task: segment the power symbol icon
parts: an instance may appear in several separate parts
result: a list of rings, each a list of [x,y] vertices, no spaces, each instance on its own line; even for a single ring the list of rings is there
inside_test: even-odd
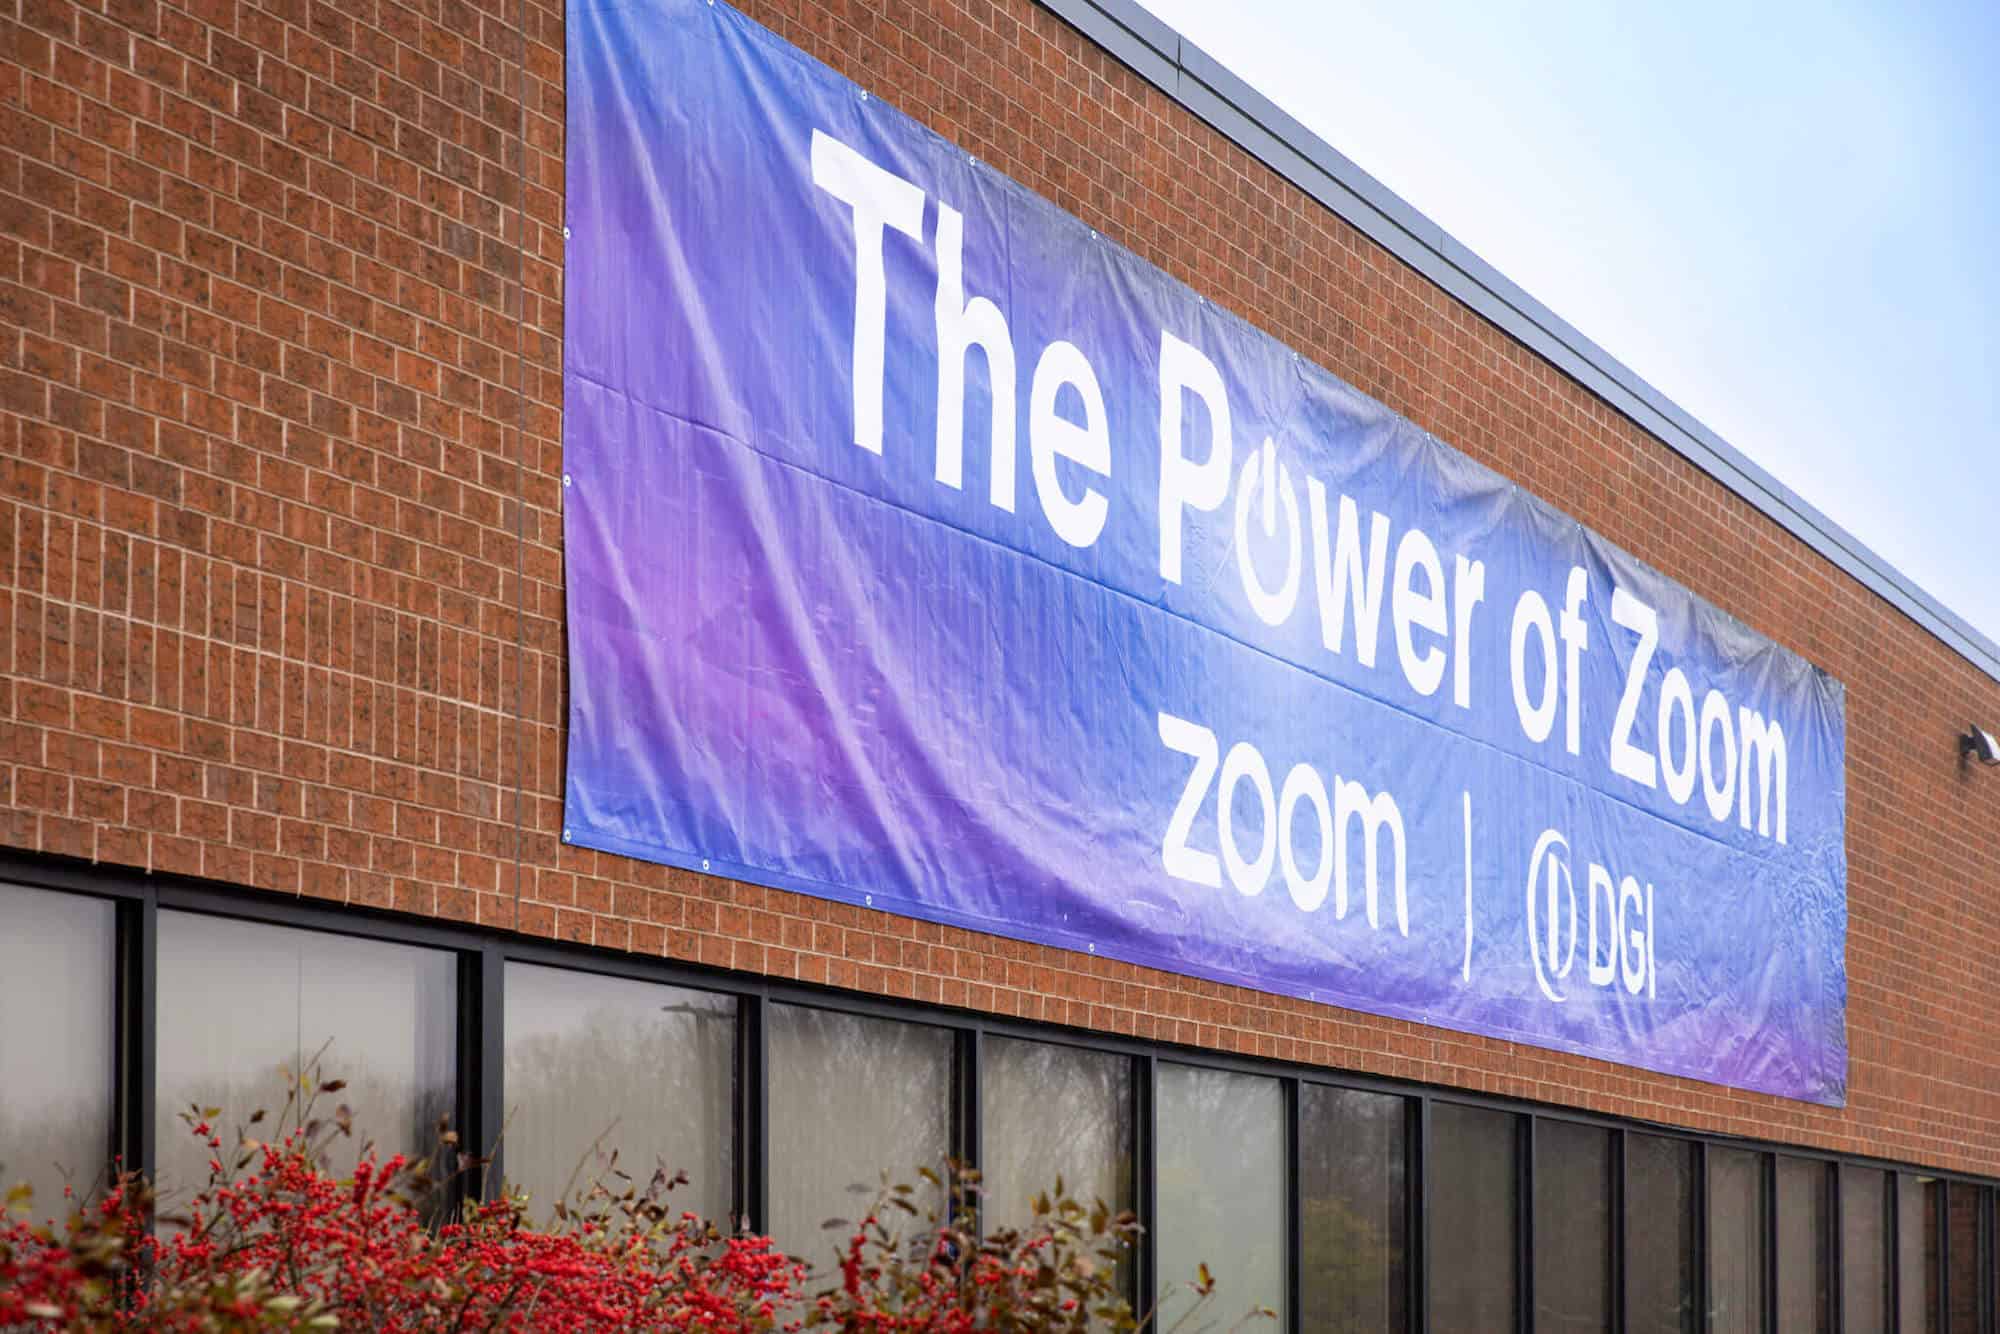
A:
[[[1252,610],[1266,625],[1277,626],[1285,622],[1295,609],[1302,572],[1303,540],[1298,501],[1288,470],[1276,459],[1275,442],[1267,436],[1260,449],[1251,451],[1239,474],[1234,520],[1234,542],[1243,591]],[[1250,517],[1253,500],[1260,490],[1261,481],[1261,524],[1266,541],[1278,537],[1280,507],[1288,540],[1284,578],[1275,592],[1263,587],[1250,545]]]

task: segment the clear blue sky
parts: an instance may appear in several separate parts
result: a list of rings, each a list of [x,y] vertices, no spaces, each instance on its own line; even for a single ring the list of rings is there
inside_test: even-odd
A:
[[[1783,482],[1992,640],[2000,641],[2000,3],[1970,0],[1934,4],[1742,3],[1606,4],[1589,0],[1226,0],[1140,1]]]

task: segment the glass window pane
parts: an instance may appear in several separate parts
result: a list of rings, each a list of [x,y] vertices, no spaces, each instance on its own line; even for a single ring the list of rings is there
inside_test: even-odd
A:
[[[1982,1188],[1968,1184],[1950,1183],[1947,1189],[1949,1220],[1949,1329],[1952,1334],[1980,1334],[1979,1211]]]
[[[1885,1173],[1877,1170],[1844,1166],[1841,1170],[1843,1320],[1847,1334],[1886,1334],[1891,1322],[1888,1288],[1887,1213],[1888,1205]]]
[[[1302,1328],[1348,1334],[1398,1334],[1407,1328],[1408,1201],[1406,1180],[1408,1104],[1400,1097],[1306,1084],[1301,1086]]]
[[[1534,1161],[1536,1331],[1540,1334],[1600,1334],[1612,1325],[1611,1136],[1608,1130],[1545,1118],[1537,1122]]]
[[[1033,1220],[1031,1202],[1037,1193],[1052,1191],[1059,1175],[1071,1196],[1086,1205],[1100,1199],[1115,1211],[1133,1208],[1132,1088],[1131,1061],[1126,1057],[1062,1045],[994,1037],[982,1041],[980,1076],[983,1146],[983,1229],[1024,1228]]]
[[[1764,1156],[1753,1152],[1719,1147],[1709,1149],[1709,1221],[1710,1329],[1717,1334],[1761,1334],[1767,1302],[1766,1273],[1767,1240],[1762,1179]]]
[[[1252,1307],[1262,1305],[1283,1313],[1285,1258],[1285,1118],[1282,1086],[1276,1079],[1163,1063],[1158,1066],[1158,1214],[1157,1261],[1162,1309],[1161,1329],[1171,1329],[1190,1307],[1185,1285],[1205,1262],[1218,1285],[1201,1321],[1222,1330],[1231,1327]]]
[[[1778,1323],[1784,1331],[1831,1331],[1831,1285],[1829,1169],[1825,1163],[1780,1156],[1776,1172],[1777,1205]]]
[[[357,1136],[334,1149],[333,1167],[351,1165],[363,1140],[372,1140],[384,1157],[399,1152],[422,1157],[435,1151],[437,1122],[452,1111],[456,1078],[456,958],[445,951],[182,912],[161,911],[158,920],[157,1147],[161,1189],[182,1192],[206,1182],[209,1150],[192,1139],[178,1114],[192,1106],[220,1106],[231,1127],[260,1107],[275,1116],[283,1109],[287,1087],[279,1071],[310,1072],[316,1060],[322,1080],[345,1079],[349,1086],[327,1102],[352,1106]]]
[[[726,1222],[733,1203],[736,1003],[732,997],[558,968],[508,963],[505,978],[505,1172],[509,1183],[530,1193],[534,1217],[542,1217],[563,1194],[605,1177],[612,1164],[643,1188],[657,1171],[686,1173],[690,1181],[668,1196],[675,1210],[689,1209]]]
[[[885,1171],[893,1181],[914,1182],[919,1165],[937,1172],[950,1151],[953,1035],[946,1029],[774,1003],[767,1012],[770,1233],[782,1248],[825,1271],[844,1237],[822,1230],[827,1219],[858,1219],[871,1196],[848,1191],[855,1184],[877,1189]]]
[[[1431,1200],[1430,1241],[1435,1257],[1430,1267],[1432,1328],[1443,1330],[1511,1331],[1517,1324],[1518,1151],[1519,1118],[1512,1114],[1440,1102],[1433,1105],[1431,1135]]]
[[[1939,1183],[1936,1178],[1904,1175],[1897,1177],[1898,1288],[1902,1334],[1938,1334],[1940,1233],[1938,1229]]]
[[[1699,1327],[1696,1291],[1697,1264],[1694,1199],[1694,1144],[1666,1137],[1632,1133],[1627,1136],[1626,1260],[1630,1334],[1694,1334]]]
[[[14,1183],[32,1186],[35,1217],[46,1219],[67,1215],[62,1189],[68,1183],[81,1197],[99,1183],[112,1156],[115,1023],[115,906],[108,900],[0,884],[0,1015],[9,1019],[0,1025],[0,1199]]]

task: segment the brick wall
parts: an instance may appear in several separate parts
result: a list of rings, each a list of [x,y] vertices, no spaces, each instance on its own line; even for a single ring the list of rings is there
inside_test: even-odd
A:
[[[567,848],[559,844],[563,699],[560,479],[562,16],[558,0],[0,1],[0,845],[461,920],[880,993],[1991,1173],[2000,1162],[2000,782],[1959,773],[1953,736],[1967,717],[2000,718],[2000,687],[1699,471],[1283,182],[1028,0],[752,0],[754,17],[1086,221],[1848,683],[1851,1104],[1832,1111],[1294,1001]]]

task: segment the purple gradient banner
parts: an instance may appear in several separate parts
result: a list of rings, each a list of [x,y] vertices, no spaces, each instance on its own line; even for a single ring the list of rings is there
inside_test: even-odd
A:
[[[581,845],[1384,1015],[1837,1106],[1845,1091],[1844,697],[1840,684],[721,5],[699,0],[578,1],[568,23],[565,526],[571,695],[564,838]]]

